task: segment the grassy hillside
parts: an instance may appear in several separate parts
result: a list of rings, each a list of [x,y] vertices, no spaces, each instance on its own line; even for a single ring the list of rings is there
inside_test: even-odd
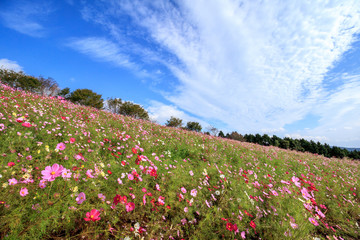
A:
[[[90,108],[78,106],[60,99],[42,97],[26,92],[16,91],[2,84],[0,91],[0,238],[7,239],[211,239],[360,239],[359,181],[360,171],[359,162],[335,159],[233,141],[153,124]]]

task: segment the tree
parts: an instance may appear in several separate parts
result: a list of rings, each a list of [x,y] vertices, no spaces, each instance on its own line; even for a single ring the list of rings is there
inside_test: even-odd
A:
[[[127,101],[123,103],[121,103],[118,113],[123,115],[132,117],[138,119],[149,120],[149,116],[147,112],[144,108],[137,104]],[[117,103],[118,105],[118,102]]]
[[[207,127],[207,130],[212,134],[210,135],[217,136],[219,132],[219,130],[217,128],[211,125]]]
[[[168,120],[167,121],[165,125],[169,127],[181,127],[183,125],[182,120],[182,119],[171,116],[172,117]]]
[[[229,138],[235,140],[245,142],[246,140],[243,136],[236,131],[233,131],[229,136]]]
[[[200,124],[201,123],[195,122],[187,122],[186,129],[191,130],[189,131],[194,131],[199,132],[203,129],[202,128]]]
[[[0,68],[0,80],[11,87],[27,91],[38,92],[41,85],[41,82],[36,78],[32,76],[27,75],[21,71],[19,72],[14,72],[16,71]]]
[[[53,96],[57,94],[60,90],[58,86],[58,85],[55,80],[49,77],[46,79],[41,76],[38,79],[41,84],[39,88],[39,93],[44,96]]]
[[[102,95],[96,93],[89,89],[78,89],[76,90],[70,94],[69,99],[71,101],[82,105],[94,107],[100,109],[103,107],[103,102]]]
[[[70,88],[67,87],[59,91],[58,96],[60,96],[66,99],[67,99],[69,98],[71,93],[70,92]]]
[[[122,100],[119,98],[108,98],[107,102],[107,106],[110,111],[114,113],[119,113],[121,105],[122,105]]]
[[[220,130],[219,134],[218,132],[218,137],[220,137],[224,138],[225,137],[224,133]]]

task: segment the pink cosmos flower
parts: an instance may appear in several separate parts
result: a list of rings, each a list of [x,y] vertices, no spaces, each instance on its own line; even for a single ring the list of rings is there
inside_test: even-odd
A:
[[[192,170],[190,170],[189,173],[192,177],[194,174]]]
[[[290,222],[290,224],[293,229],[297,229],[298,227],[298,225],[296,223],[292,222]]]
[[[46,170],[41,171],[42,177],[45,180],[50,181],[50,182],[55,180],[55,178],[61,175],[64,168],[62,168],[64,167],[55,163],[52,167],[48,166],[44,169]]]
[[[61,142],[62,143],[57,144],[56,149],[61,150],[61,151],[65,149],[66,147],[66,145],[65,144]]]
[[[99,216],[100,216],[100,212],[98,210],[94,209],[90,210],[92,211],[86,213],[86,218],[83,219],[86,221],[93,221],[93,222],[97,221],[101,219]]]
[[[185,207],[184,210],[184,212],[188,212],[188,207]]]
[[[313,225],[318,226],[319,225],[317,221],[315,221],[317,220],[311,217],[308,218],[308,219]]]
[[[106,196],[100,193],[99,195],[98,193],[98,199],[99,197],[101,201],[105,201],[106,197]]]
[[[307,189],[306,188],[302,188],[301,192],[303,197],[307,200],[311,198],[312,198]]]
[[[46,182],[48,181],[44,180],[40,180],[39,185],[40,188],[42,189],[46,187]]]
[[[134,180],[134,176],[132,174],[128,174],[128,179],[130,180]]]
[[[88,169],[90,170],[87,170],[86,174],[88,178],[94,178],[94,176],[92,174],[93,170],[92,169]]]
[[[160,205],[164,205],[166,203],[164,201],[165,197],[161,196],[159,196],[158,201]]]
[[[128,202],[127,204],[126,202],[126,211],[129,212],[134,210],[135,206],[136,205],[132,202]]]
[[[76,199],[77,203],[77,204],[81,204],[82,203],[86,200],[86,196],[85,193],[81,192],[81,194],[80,192]]]
[[[15,185],[19,182],[14,178],[8,180],[10,186],[11,185]]]
[[[192,189],[190,193],[192,195],[190,196],[196,197],[197,195],[197,190],[196,189]]]
[[[21,188],[20,193],[21,196],[23,197],[27,195],[28,195],[28,191],[27,188]]]
[[[275,190],[271,190],[271,192],[274,196],[278,196],[278,194]]]
[[[69,169],[64,168],[61,175],[64,179],[71,178],[72,173],[71,172]]]
[[[70,138],[70,143],[74,143],[75,142],[75,138]]]
[[[185,194],[187,192],[185,188],[183,187],[182,186],[181,191]]]

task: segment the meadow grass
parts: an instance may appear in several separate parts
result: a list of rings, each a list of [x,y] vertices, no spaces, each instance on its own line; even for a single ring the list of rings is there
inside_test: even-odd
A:
[[[0,239],[266,239],[359,239],[360,210],[359,205],[359,162],[343,159],[337,159],[230,140],[160,125],[74,104],[56,97],[42,97],[32,93],[15,90],[5,85],[0,86]]]

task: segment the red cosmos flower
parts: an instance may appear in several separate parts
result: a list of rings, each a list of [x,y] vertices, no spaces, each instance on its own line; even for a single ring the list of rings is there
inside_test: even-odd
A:
[[[227,222],[226,227],[227,230],[232,231],[233,229],[233,224],[232,224],[229,222]]]
[[[22,123],[23,122],[23,118],[21,117],[19,118],[18,118],[15,120],[19,123]]]
[[[251,227],[255,229],[256,228],[256,224],[252,221],[251,220],[250,225]]]
[[[29,128],[33,126],[28,122],[24,122],[26,123],[22,123],[22,126]]]
[[[94,222],[100,220],[101,218],[99,217],[100,213],[98,210],[94,209],[90,210],[92,211],[86,213],[86,218],[83,219],[86,221],[92,221]]]
[[[74,143],[75,142],[75,138],[70,138],[70,143]]]
[[[132,152],[135,154],[137,154],[137,150],[134,148],[132,148]]]
[[[110,176],[111,174],[113,173],[109,170],[107,171]]]
[[[139,165],[141,161],[142,157],[139,155],[138,155],[136,160],[135,161],[136,164]]]
[[[114,198],[114,202],[113,202],[116,206],[118,203],[125,204],[127,203],[127,197],[125,196],[116,195]]]
[[[10,167],[14,166],[16,164],[13,162],[9,162],[7,165]]]

